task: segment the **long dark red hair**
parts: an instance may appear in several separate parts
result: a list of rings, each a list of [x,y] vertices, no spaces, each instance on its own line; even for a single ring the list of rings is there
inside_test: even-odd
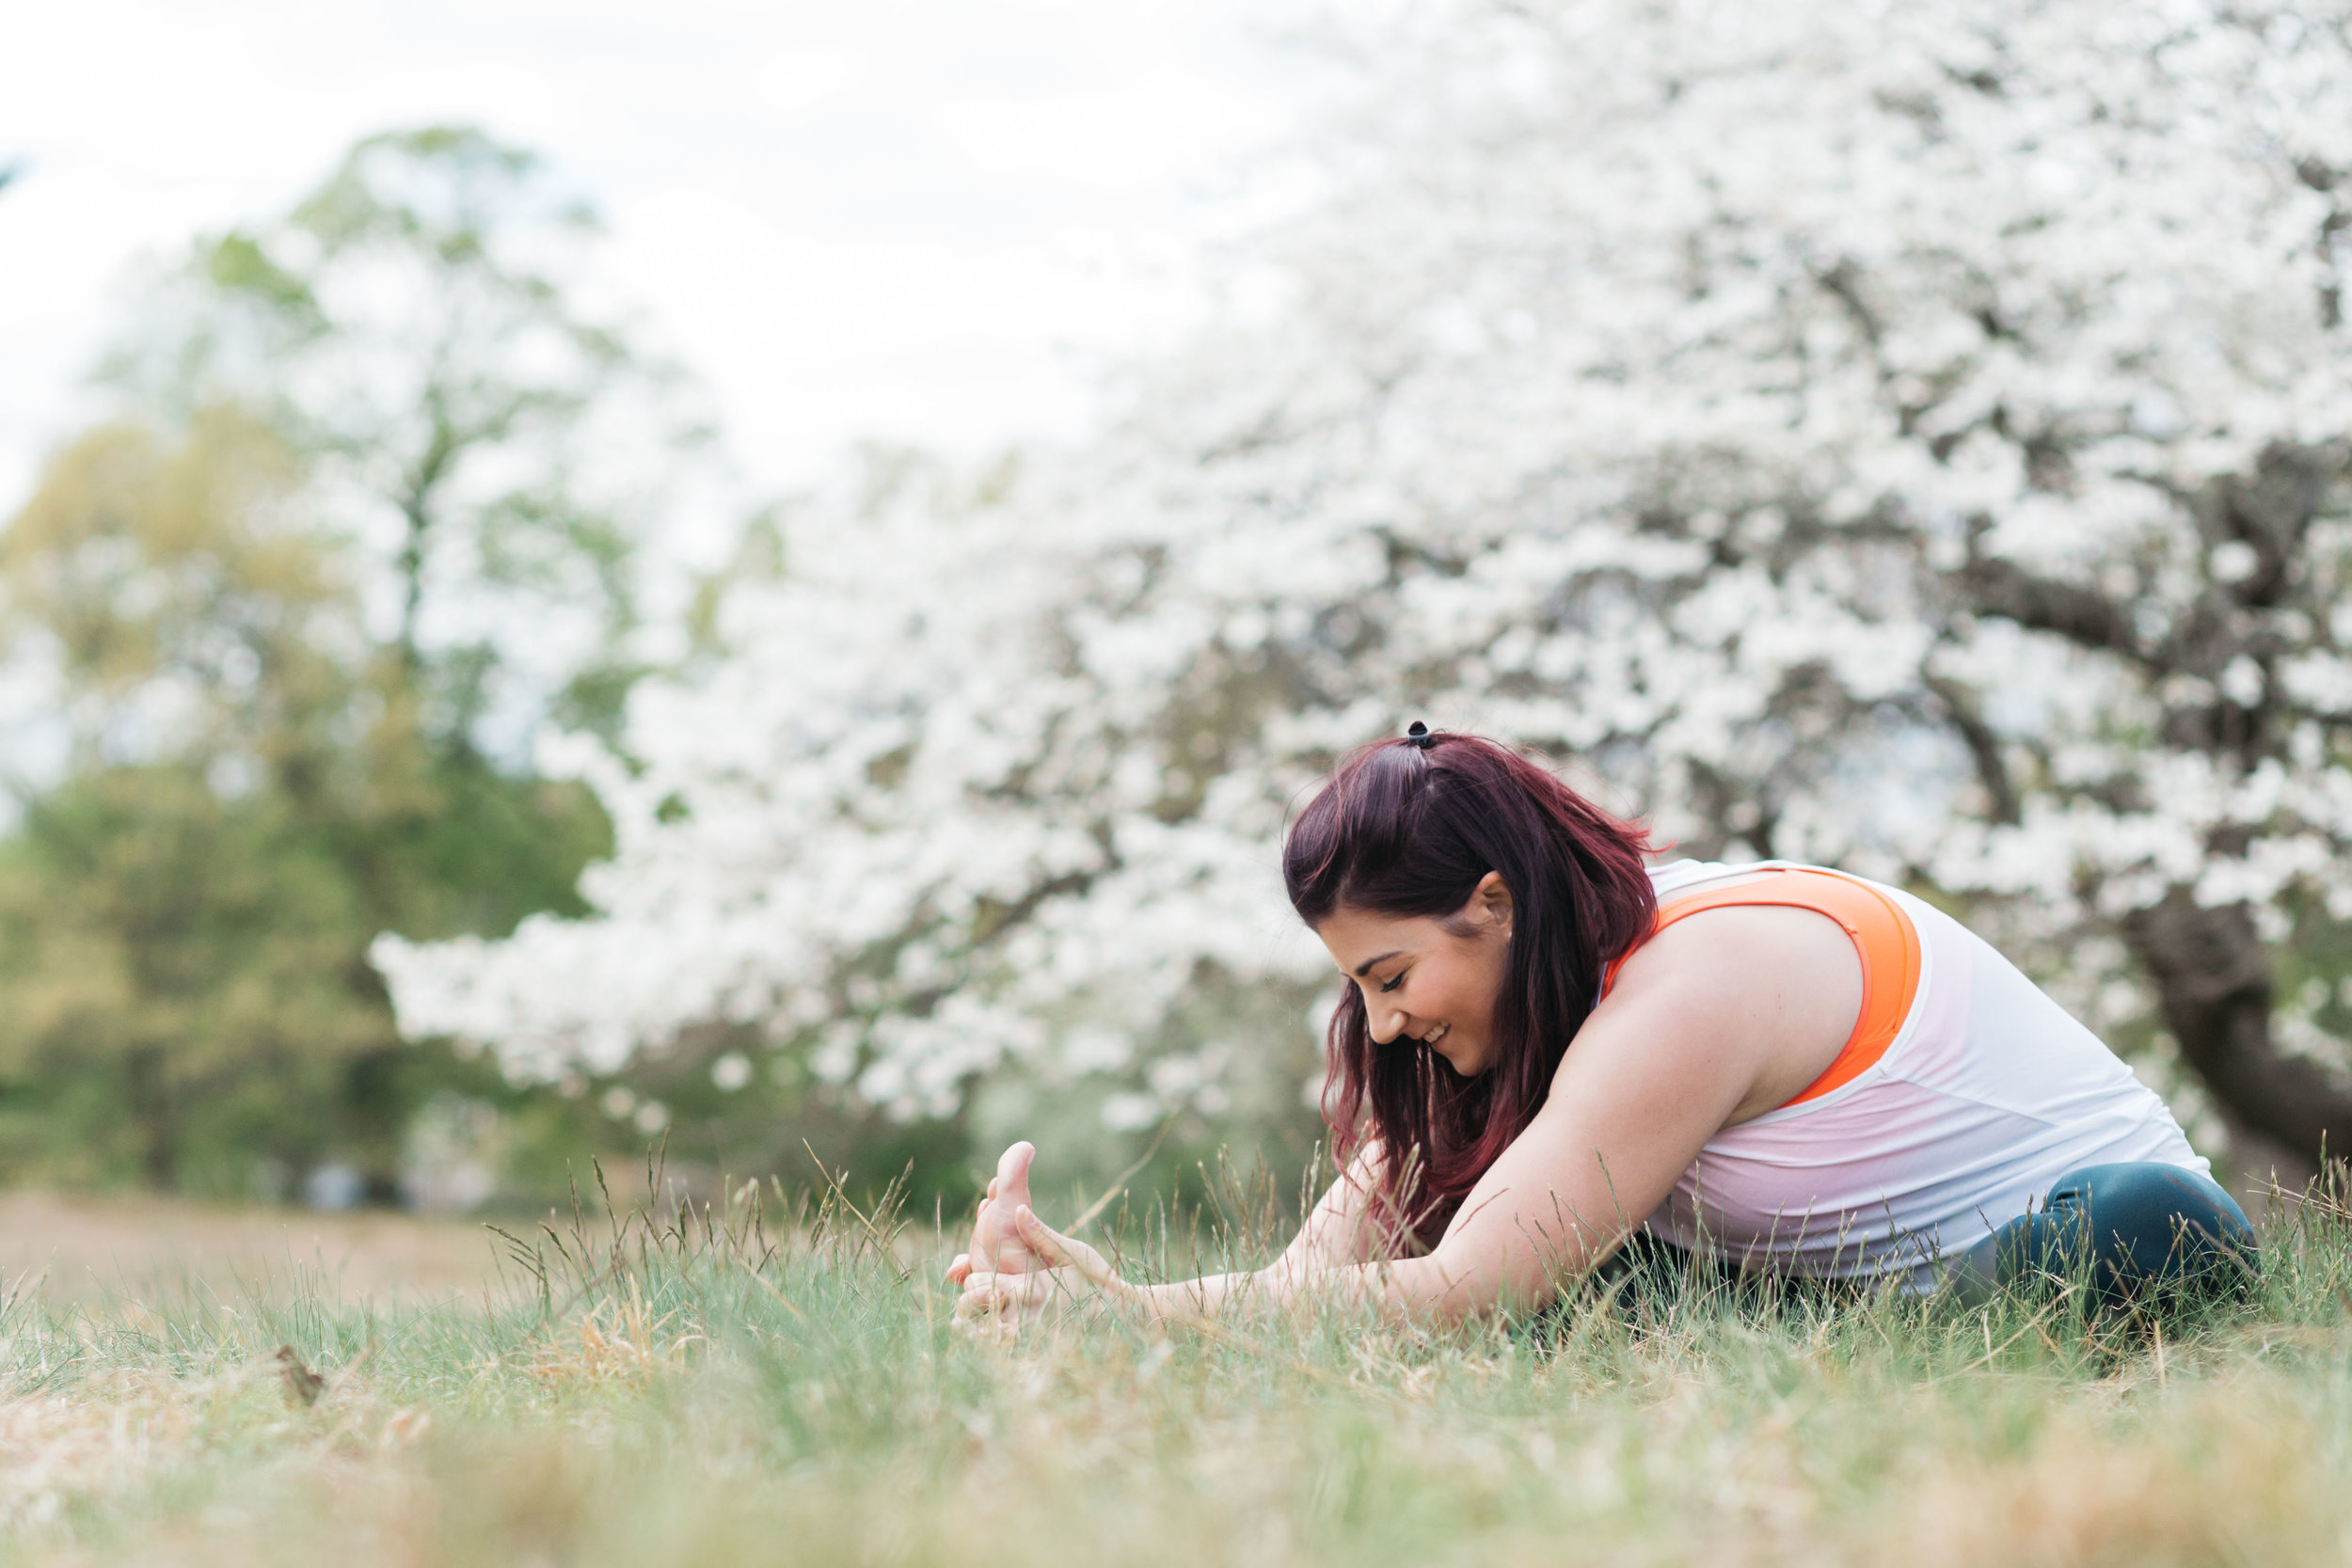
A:
[[[1393,917],[1456,916],[1488,871],[1499,872],[1513,899],[1512,938],[1495,1009],[1493,1065],[1467,1080],[1416,1039],[1372,1040],[1360,990],[1348,984],[1328,1028],[1324,1111],[1342,1166],[1370,1138],[1381,1148],[1376,1203],[1391,1247],[1432,1248],[1479,1177],[1534,1118],[1568,1046],[1596,1003],[1604,967],[1651,929],[1656,901],[1642,856],[1650,847],[1641,825],[1618,819],[1581,798],[1545,767],[1491,739],[1441,733],[1368,745],[1349,755],[1292,824],[1283,847],[1286,886],[1295,910],[1311,927],[1343,906]]]

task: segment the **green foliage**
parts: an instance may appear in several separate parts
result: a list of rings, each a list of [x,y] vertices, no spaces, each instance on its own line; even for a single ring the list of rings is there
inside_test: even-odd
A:
[[[613,332],[575,311],[559,275],[593,221],[532,156],[461,128],[370,137],[309,198],[278,221],[209,240],[159,289],[109,370],[126,411],[62,450],[0,542],[0,624],[8,657],[58,689],[51,733],[65,768],[10,779],[24,808],[0,860],[0,1176],[245,1193],[256,1178],[332,1158],[359,1165],[379,1197],[394,1191],[405,1128],[420,1105],[446,1092],[501,1106],[550,1138],[598,1125],[580,1112],[529,1112],[487,1066],[401,1045],[365,948],[377,934],[501,936],[534,911],[579,913],[578,873],[609,848],[610,826],[587,790],[501,765],[479,742],[494,692],[535,680],[540,711],[610,735],[642,663],[631,652],[634,529],[646,494],[589,478],[599,417],[661,385]],[[675,431],[647,419],[655,449]]]
[[[230,408],[200,410],[177,440],[135,421],[98,427],[52,460],[39,489],[0,538],[0,597],[18,653],[28,639],[42,641],[71,699],[63,711],[77,767],[90,767],[124,754],[268,749],[274,767],[300,768],[296,753],[321,744],[320,726],[346,697],[332,634],[352,602],[331,542],[290,515],[301,475],[294,455],[257,421]]]
[[[437,935],[508,929],[526,910],[566,900],[580,863],[603,846],[604,821],[578,787],[504,779],[467,757],[422,771],[437,797],[411,819],[368,820],[351,801],[339,816],[268,785],[226,800],[188,763],[117,768],[82,775],[33,802],[0,851],[0,1175],[243,1194],[262,1161],[299,1170],[329,1156],[358,1164],[386,1196],[397,1178],[401,1133],[413,1108],[453,1081],[496,1093],[488,1069],[402,1046],[364,950],[387,925]]]
[[[315,191],[276,220],[210,237],[157,289],[109,357],[104,375],[136,405],[178,421],[224,404],[247,410],[307,463],[313,496],[345,525],[398,609],[389,645],[414,682],[446,699],[426,713],[448,735],[471,734],[485,680],[552,637],[563,642],[574,716],[609,727],[634,664],[622,645],[637,625],[634,540],[659,509],[676,455],[707,434],[677,411],[678,377],[637,355],[619,330],[578,309],[567,277],[597,227],[595,215],[540,158],[469,127],[431,127],[363,139]]]
[[[40,1163],[87,1180],[135,1178],[164,1187],[203,1169],[204,1185],[240,1187],[253,1153],[309,1164],[331,1129],[300,1111],[335,1101],[339,1065],[390,1043],[388,1014],[354,964],[372,933],[360,888],[276,791],[224,801],[192,766],[170,764],[89,773],[35,802],[0,853],[0,1071],[8,1085],[6,1155],[18,1171]]]

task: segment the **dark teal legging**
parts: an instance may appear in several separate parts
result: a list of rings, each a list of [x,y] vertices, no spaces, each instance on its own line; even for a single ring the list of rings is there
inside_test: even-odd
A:
[[[2196,1171],[2149,1161],[2082,1166],[2055,1181],[2040,1209],[2004,1224],[1994,1238],[1998,1279],[2004,1286],[2054,1278],[2083,1282],[2100,1307],[2236,1293],[2249,1282],[2257,1254],[2255,1235],[2240,1206],[2217,1182]]]
[[[2080,1279],[2098,1308],[2135,1304],[2160,1308],[2244,1291],[2258,1256],[2254,1235],[2240,1207],[2218,1184],[2198,1172],[2157,1163],[2135,1162],[2080,1167],[2058,1179],[2037,1210],[2009,1221],[1954,1269],[1965,1294],[1997,1283],[2030,1290]],[[1855,1283],[1780,1276],[1701,1256],[1645,1231],[1637,1231],[1594,1275],[1597,1285],[1614,1289],[1625,1306],[1668,1301],[1695,1285],[1727,1289],[1741,1300],[1797,1299],[1853,1289]]]

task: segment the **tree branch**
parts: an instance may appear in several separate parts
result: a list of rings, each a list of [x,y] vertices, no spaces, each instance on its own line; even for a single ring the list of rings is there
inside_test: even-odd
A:
[[[2019,795],[2002,755],[2000,739],[1979,714],[1970,694],[1957,683],[1931,673],[1924,678],[1927,689],[1941,703],[1945,715],[1968,749],[1979,777],[1987,792],[1991,819],[2000,825],[2015,825],[2021,820],[2022,811]]]
[[[2315,1062],[2280,1053],[2269,1036],[2274,987],[2269,949],[2257,933],[2247,904],[2201,908],[2185,887],[2175,887],[2161,904],[2137,912],[2123,921],[2124,935],[2158,990],[2162,1010],[2185,1059],[2229,1112],[2245,1124],[2317,1161],[2323,1148],[2339,1152],[2352,1148],[2352,1087]]]
[[[2051,632],[2085,647],[2116,653],[2159,674],[2170,672],[2160,651],[2149,648],[2140,639],[2125,608],[2101,593],[2033,575],[2003,559],[1974,557],[1954,576],[1963,602],[1976,614],[2008,619],[2030,629]]]

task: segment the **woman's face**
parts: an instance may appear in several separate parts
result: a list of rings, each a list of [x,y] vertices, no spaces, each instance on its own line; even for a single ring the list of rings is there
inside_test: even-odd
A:
[[[1486,874],[1461,911],[1452,917],[1399,917],[1342,906],[1315,928],[1343,975],[1361,991],[1373,1039],[1384,1044],[1400,1037],[1417,1039],[1446,1059],[1462,1077],[1476,1076],[1493,1064],[1492,1019],[1505,967],[1511,922],[1511,898],[1498,873]]]

